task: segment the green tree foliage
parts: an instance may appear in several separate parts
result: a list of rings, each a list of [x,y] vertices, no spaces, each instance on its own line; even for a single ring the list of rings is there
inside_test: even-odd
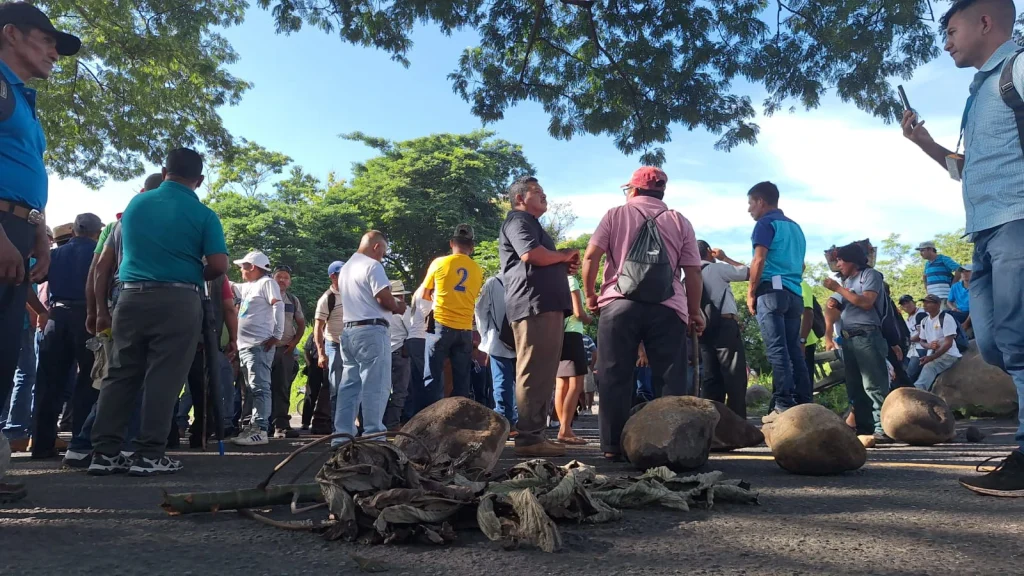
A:
[[[210,185],[210,192],[215,194],[227,190],[239,190],[246,196],[254,198],[271,177],[281,174],[293,160],[283,153],[271,151],[256,143],[242,139],[239,145],[231,148],[221,160],[215,163],[211,172],[216,175]]]
[[[549,235],[556,244],[569,240],[568,235],[576,221],[577,217],[573,210],[571,202],[553,202],[548,205],[548,210],[541,219],[542,224]],[[586,246],[582,245],[585,251]]]
[[[876,264],[876,268],[883,273],[890,285],[892,296],[897,299],[904,294],[909,294],[917,298],[923,298],[926,294],[923,278],[925,261],[913,248],[917,246],[901,242],[899,234],[892,234],[881,243],[879,260]],[[960,264],[968,264],[972,262],[973,245],[964,237],[964,229],[955,232],[939,234],[934,239],[939,253],[947,255]]]
[[[507,204],[503,199],[511,182],[520,175],[534,172],[519,146],[493,137],[494,133],[482,130],[467,134],[438,134],[401,142],[393,142],[356,133],[347,135],[347,139],[360,141],[380,151],[381,155],[354,166],[354,180],[339,193],[341,201],[364,219],[367,227],[385,232],[390,242],[390,252],[385,262],[389,270],[411,287],[420,283],[431,260],[450,252],[449,241],[456,226],[461,223],[472,224],[477,239],[481,244],[496,239]]]
[[[273,265],[286,264],[293,268],[293,291],[304,304],[307,314],[311,314],[316,301],[328,286],[327,267],[333,260],[345,260],[355,251],[365,226],[357,212],[343,201],[344,183],[335,181],[332,176],[325,184],[296,166],[288,178],[275,184],[272,190],[259,189],[249,196],[232,190],[231,185],[239,182],[214,182],[210,187],[219,190],[207,196],[206,202],[219,216],[223,225],[231,259],[239,258],[251,250],[259,250],[267,254]],[[234,267],[230,273],[235,280],[239,279],[239,272]]]
[[[935,14],[949,4],[924,0],[792,0],[786,3],[763,0],[641,1],[613,0],[542,0],[494,3],[477,0],[258,0],[258,5],[273,12],[279,32],[294,33],[307,24],[354,44],[381,49],[407,67],[413,28],[424,23],[435,24],[444,35],[465,27],[479,33],[479,45],[465,50],[449,77],[456,92],[471,104],[473,113],[487,123],[502,119],[507,109],[526,100],[539,102],[550,117],[549,134],[565,140],[579,134],[609,134],[624,154],[643,152],[642,163],[662,164],[666,157],[657,145],[671,140],[673,123],[690,130],[702,128],[721,136],[716,147],[726,149],[756,140],[755,108],[750,98],[734,89],[734,82],[761,84],[768,94],[761,107],[770,115],[795,98],[806,109],[818,107],[822,95],[833,88],[842,100],[891,123],[903,111],[888,79],[910,77],[915,68],[937,56]]]
[[[160,165],[169,145],[201,147],[219,152],[229,149],[232,137],[224,127],[216,108],[237,104],[250,85],[226,71],[239,57],[218,30],[241,23],[248,3],[243,0],[211,0],[185,3],[180,0],[46,0],[35,2],[55,20],[57,26],[81,37],[84,45],[78,57],[60,59],[49,81],[38,83],[40,116],[49,144],[46,156],[47,167],[62,177],[76,177],[89,186],[100,187],[107,176],[123,181],[143,174],[145,160]]]

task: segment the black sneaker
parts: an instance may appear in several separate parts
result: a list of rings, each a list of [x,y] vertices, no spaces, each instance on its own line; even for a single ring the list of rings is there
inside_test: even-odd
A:
[[[128,472],[129,476],[148,476],[174,474],[182,469],[182,465],[180,461],[165,456],[157,459],[152,459],[141,457],[136,457],[133,462]]]
[[[1019,451],[1014,451],[993,470],[982,476],[960,478],[959,483],[966,488],[980,494],[1001,497],[1024,497],[1024,455]],[[977,466],[977,471],[982,472],[983,465],[997,457],[992,457]]]
[[[80,452],[69,449],[65,454],[62,463],[62,468],[77,469],[86,469],[90,467],[92,460],[92,452]]]
[[[876,445],[884,445],[891,444],[895,443],[895,440],[884,433],[880,433],[876,432],[873,436],[875,440]]]
[[[97,453],[93,453],[92,461],[88,469],[88,474],[92,475],[101,476],[124,473],[128,472],[131,466],[131,462],[127,457],[120,453],[114,456],[107,456]]]

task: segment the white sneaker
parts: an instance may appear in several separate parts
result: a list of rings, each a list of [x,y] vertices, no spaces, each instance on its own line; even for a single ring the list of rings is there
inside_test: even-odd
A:
[[[248,446],[265,445],[269,443],[267,432],[257,428],[250,428],[245,430],[244,430],[236,437],[231,440],[232,444],[243,446]]]
[[[580,412],[580,416],[592,416],[593,414],[591,410],[589,409],[582,409]]]

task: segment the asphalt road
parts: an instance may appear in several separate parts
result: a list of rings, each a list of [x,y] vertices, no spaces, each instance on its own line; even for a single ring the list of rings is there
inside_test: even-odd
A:
[[[252,487],[299,441],[275,440],[260,449],[230,451],[226,456],[177,451],[187,468],[177,475],[162,478],[90,477],[81,472],[60,471],[57,461],[36,462],[16,454],[12,475],[30,486],[27,500],[0,509],[0,574],[210,575],[358,574],[362,573],[471,575],[616,574],[1019,574],[1024,573],[1024,499],[999,499],[974,495],[958,486],[957,477],[973,473],[975,464],[988,456],[1005,454],[1011,449],[1014,425],[1010,422],[984,422],[988,437],[983,444],[951,444],[925,449],[896,445],[869,451],[869,463],[859,471],[835,477],[800,477],[779,469],[765,447],[713,456],[707,467],[750,482],[761,493],[759,506],[723,505],[685,513],[656,508],[626,511],[621,522],[592,526],[561,526],[565,547],[560,553],[546,554],[534,549],[503,550],[476,532],[461,532],[459,541],[447,547],[411,546],[368,546],[324,541],[314,534],[285,531],[255,523],[232,512],[170,517],[159,508],[161,490],[176,492],[222,490]],[[604,473],[629,472],[625,464],[604,464],[596,446],[571,449],[570,457],[596,464]],[[596,439],[596,418],[585,418],[577,425],[580,435]],[[508,449],[499,469],[514,462]]]

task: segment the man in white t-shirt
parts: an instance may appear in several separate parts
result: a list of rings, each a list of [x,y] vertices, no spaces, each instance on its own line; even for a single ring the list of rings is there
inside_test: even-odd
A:
[[[234,263],[240,267],[244,283],[231,285],[235,295],[240,301],[238,312],[238,334],[237,345],[240,363],[246,368],[248,386],[253,399],[253,412],[250,425],[240,431],[239,435],[231,440],[234,444],[247,446],[267,444],[269,421],[271,414],[271,370],[275,348],[284,335],[284,305],[278,285],[272,278],[269,259],[262,252],[254,251]]]
[[[327,269],[331,285],[319,299],[316,306],[313,338],[317,349],[319,367],[324,370],[329,392],[329,405],[323,405],[321,409],[329,409],[329,420],[333,422],[338,386],[342,377],[341,338],[344,323],[341,297],[338,287],[338,277],[345,263],[341,261],[333,261]],[[317,407],[321,403],[318,398]]]
[[[901,296],[898,303],[901,309],[906,315],[906,324],[912,338],[918,334],[918,327],[921,321],[927,317],[927,313],[923,308],[918,306],[914,298],[908,294]],[[909,349],[904,360],[905,367],[908,377],[912,380],[916,380],[920,372],[920,359],[926,356],[926,351],[920,342],[915,342]]]
[[[930,391],[937,376],[949,369],[961,358],[961,354],[955,343],[957,332],[957,324],[953,317],[947,312],[940,312],[943,300],[937,296],[930,294],[923,299],[925,311],[929,314],[919,325],[917,334],[911,341],[921,342],[927,355],[920,359],[921,371],[914,385],[918,389]]]
[[[405,343],[410,362],[410,373],[409,392],[404,405],[402,416],[402,421],[407,422],[425,406],[424,381],[427,359],[427,348],[428,340],[435,340],[437,336],[427,332],[428,316],[433,308],[433,302],[423,298],[424,289],[421,285],[412,295],[411,302],[403,316],[409,330]]]
[[[387,240],[380,231],[369,231],[362,237],[359,248],[339,272],[338,285],[343,307],[344,330],[341,335],[341,348],[343,363],[342,379],[338,387],[334,421],[335,432],[356,436],[355,418],[361,407],[361,421],[364,435],[386,432],[383,419],[391,391],[391,355],[389,331],[391,314],[403,314],[406,310],[406,304],[392,295],[391,286],[381,261],[387,250]],[[347,438],[337,438],[331,444],[338,445],[348,442]]]

